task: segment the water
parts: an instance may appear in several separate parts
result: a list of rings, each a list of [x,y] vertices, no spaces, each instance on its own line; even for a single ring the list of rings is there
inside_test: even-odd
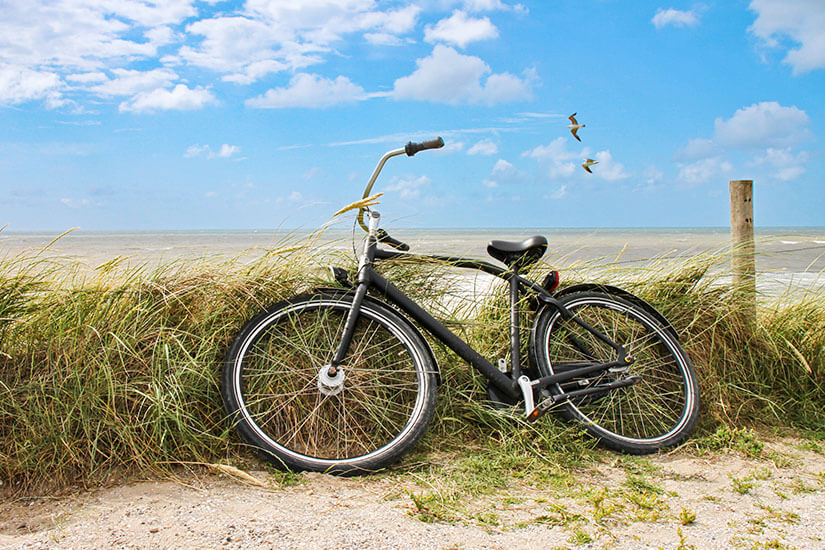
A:
[[[546,236],[551,244],[544,261],[562,269],[606,266],[635,267],[670,261],[679,262],[701,253],[721,253],[730,248],[730,234],[726,228],[634,228],[601,229],[526,228],[516,229],[392,229],[392,235],[410,244],[412,252],[443,254],[487,259],[486,246],[490,239],[517,240],[539,234]],[[43,255],[69,258],[93,267],[121,255],[129,265],[161,263],[180,260],[208,258],[227,259],[246,252],[238,261],[248,261],[266,250],[300,242],[309,233],[298,231],[183,231],[99,232],[78,230],[67,234],[48,246],[58,235],[51,233],[34,233],[0,232],[0,257],[49,248]],[[825,269],[825,228],[769,228],[757,231],[756,243],[758,282],[761,290],[774,294],[792,286],[825,288],[825,277],[819,276]],[[328,249],[345,251],[352,249],[352,232],[347,230],[331,229],[323,233],[317,244]]]

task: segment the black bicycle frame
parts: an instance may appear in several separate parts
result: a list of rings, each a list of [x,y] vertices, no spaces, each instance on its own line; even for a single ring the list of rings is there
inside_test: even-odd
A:
[[[613,367],[626,366],[631,358],[627,357],[624,348],[611,340],[582,320],[576,317],[542,287],[520,276],[517,269],[506,269],[478,260],[446,256],[411,254],[378,249],[375,236],[368,236],[364,259],[359,267],[357,284],[352,306],[347,318],[341,340],[332,361],[332,369],[337,368],[343,363],[354,333],[361,306],[369,288],[373,288],[397,306],[478,371],[507,396],[516,400],[523,396],[517,380],[521,374],[519,322],[519,295],[523,287],[533,291],[541,302],[552,306],[566,319],[571,320],[617,351],[618,360],[607,363],[585,363],[558,374],[546,376],[530,382],[535,389],[540,390],[554,384],[606,370]],[[478,270],[498,277],[508,281],[510,290],[511,320],[510,330],[512,369],[509,375],[502,372],[386,279],[374,270],[373,264],[375,260],[395,258],[415,258],[447,262],[456,267]]]

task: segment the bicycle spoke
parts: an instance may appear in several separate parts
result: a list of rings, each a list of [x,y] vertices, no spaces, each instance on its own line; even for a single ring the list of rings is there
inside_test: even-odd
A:
[[[678,357],[666,346],[661,333],[663,329],[647,325],[627,310],[594,301],[584,306],[573,308],[575,315],[611,340],[623,346],[634,359],[626,375],[605,373],[583,377],[588,381],[586,387],[592,387],[611,382],[619,377],[632,375],[641,377],[635,385],[610,391],[605,394],[585,396],[574,400],[570,403],[584,418],[610,432],[632,438],[645,439],[660,437],[677,425],[685,409],[684,379]],[[616,359],[616,351],[573,321],[566,321],[559,317],[547,343],[548,363],[554,369],[562,367],[565,362],[609,362]],[[568,382],[568,386],[579,389]]]

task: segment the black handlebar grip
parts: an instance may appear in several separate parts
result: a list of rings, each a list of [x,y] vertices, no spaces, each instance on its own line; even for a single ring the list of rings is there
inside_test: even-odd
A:
[[[377,238],[379,242],[383,242],[401,251],[408,251],[410,247],[405,243],[393,238],[383,229],[379,229],[377,233]]]
[[[405,152],[408,156],[412,156],[421,151],[429,149],[436,149],[444,146],[444,140],[440,137],[437,138],[418,143],[408,142],[405,147]]]

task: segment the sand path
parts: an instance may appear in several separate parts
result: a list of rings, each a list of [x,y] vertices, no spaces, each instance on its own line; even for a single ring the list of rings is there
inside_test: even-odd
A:
[[[633,473],[608,453],[598,466],[574,473],[578,482],[588,489],[587,495],[529,486],[510,488],[505,499],[501,494],[482,497],[471,508],[496,520],[485,522],[472,518],[454,523],[422,521],[411,495],[429,489],[409,475],[347,479],[305,473],[297,485],[286,487],[258,487],[213,474],[192,481],[190,486],[170,481],[143,481],[57,499],[36,497],[0,503],[0,548],[29,549],[270,548],[437,549],[634,548],[825,548],[825,456],[789,440],[770,442],[764,454],[774,458],[754,460],[731,454],[698,457],[683,453],[653,457],[646,463],[654,471],[645,475],[657,489],[654,506],[632,504],[617,491]],[[265,471],[250,472],[264,481],[271,479]]]

